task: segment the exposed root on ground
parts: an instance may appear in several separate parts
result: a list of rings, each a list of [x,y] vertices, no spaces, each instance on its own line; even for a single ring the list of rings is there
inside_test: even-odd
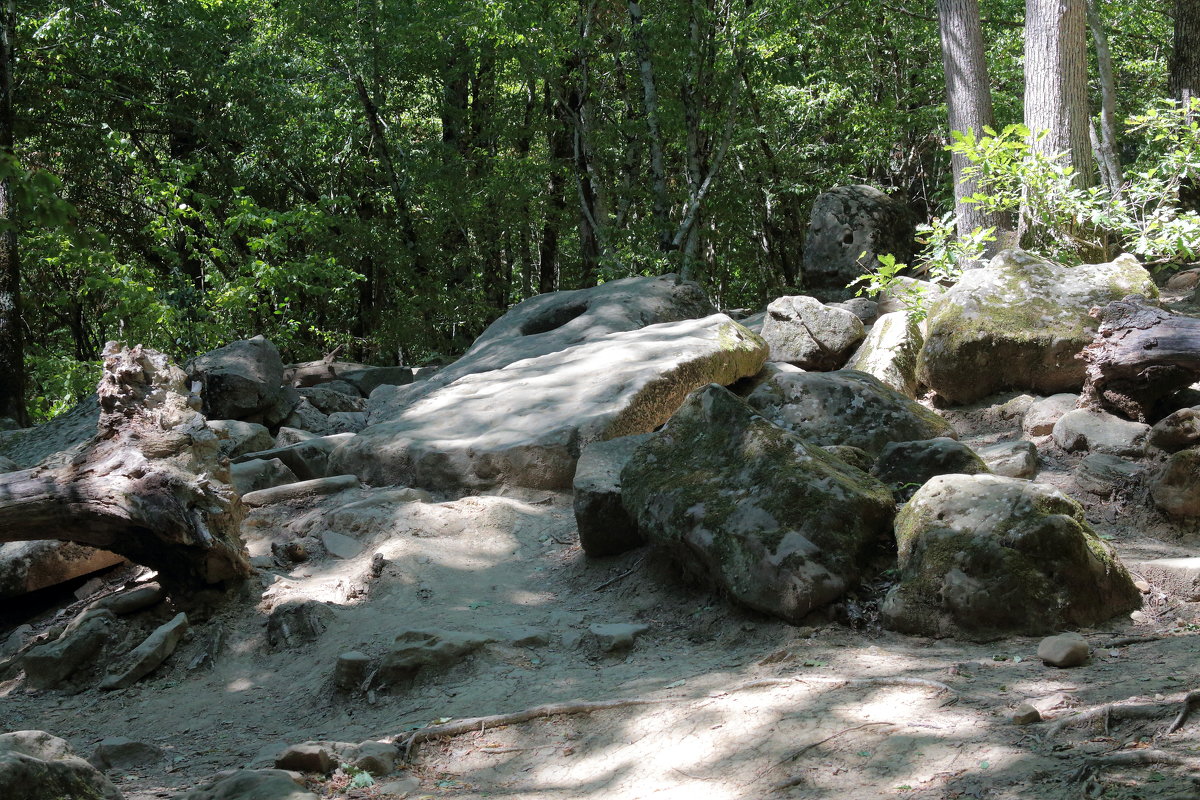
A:
[[[703,698],[679,696],[656,698],[633,698],[599,701],[576,701],[541,705],[514,712],[461,719],[422,728],[406,736],[390,737],[390,741],[395,742],[406,760],[410,760],[413,748],[420,743],[433,739],[517,724],[536,719],[556,716],[586,714],[628,707],[686,702]],[[793,685],[799,683],[824,683],[857,686],[905,686],[932,689],[953,694],[956,701],[959,697],[949,685],[929,679],[901,677],[857,678],[840,676],[798,675],[794,676],[753,680],[728,689],[712,692],[706,697],[714,698],[748,690]],[[802,753],[803,749],[784,761],[797,757]],[[868,723],[873,725],[886,723]]]
[[[1169,734],[1178,730],[1186,721],[1193,707],[1200,699],[1200,690],[1194,690],[1184,695],[1177,695],[1161,702],[1143,703],[1135,703],[1127,701],[1112,703],[1084,710],[1057,720],[1048,726],[1043,736],[1043,742],[1052,739],[1068,728],[1074,727],[1097,720],[1103,720],[1103,730],[1107,733],[1112,721],[1157,719],[1167,714],[1171,708],[1182,706],[1173,721],[1162,733]]]

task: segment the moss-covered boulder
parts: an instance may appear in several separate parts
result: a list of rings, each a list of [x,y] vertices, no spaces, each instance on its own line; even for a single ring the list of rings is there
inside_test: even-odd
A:
[[[872,474],[890,486],[898,500],[905,500],[911,497],[919,487],[935,476],[947,474],[984,474],[992,472],[979,456],[967,445],[947,437],[907,442],[893,442],[886,445],[871,470]]]
[[[889,593],[880,611],[885,626],[902,632],[985,640],[1011,634],[1039,635],[1068,628],[1095,624],[1138,607],[1142,597],[1111,548],[1093,533],[1079,504],[1052,487],[1017,479],[988,475],[943,475],[928,481],[897,516],[895,528],[899,554],[900,581]]]
[[[852,370],[839,370],[823,373],[775,372],[748,395],[747,402],[769,420],[817,445],[847,445],[860,448],[876,456],[888,442],[920,440],[956,435],[949,423],[933,412],[884,384],[872,375]]]
[[[969,403],[1003,389],[1031,389],[1044,394],[1079,390],[1084,381],[1084,363],[1075,358],[1093,339],[1099,323],[1088,314],[1091,308],[1135,293],[1157,298],[1157,290],[1149,273],[1131,255],[1122,255],[1110,263],[1065,267],[1047,262],[1019,250],[1006,250],[997,255],[985,269],[966,271],[957,285],[932,304],[928,321],[929,330],[918,360],[918,379],[951,403]]]
[[[742,605],[794,622],[834,600],[859,581],[861,567],[872,545],[887,534],[895,507],[888,489],[871,476],[834,458],[820,448],[768,422],[728,390],[712,384],[691,394],[664,429],[638,448],[621,473],[622,501],[650,542],[671,554],[688,572],[715,586]]]

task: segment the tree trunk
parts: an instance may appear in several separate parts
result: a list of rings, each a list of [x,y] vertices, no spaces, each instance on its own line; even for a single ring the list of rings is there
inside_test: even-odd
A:
[[[1174,51],[1171,63],[1171,89],[1174,96],[1189,109],[1193,99],[1200,99],[1200,0],[1175,0],[1174,39]]]
[[[995,127],[995,121],[982,32],[978,0],[938,0],[937,9],[945,76],[949,126],[950,130],[982,136],[984,126]],[[955,153],[952,157],[957,230],[960,237],[965,237],[978,228],[1008,229],[1012,223],[1008,214],[985,211],[976,205],[964,201],[978,191],[978,182],[963,175],[970,162],[965,156]]]
[[[28,421],[25,403],[25,380],[23,356],[23,323],[20,284],[20,267],[17,236],[17,214],[10,179],[0,182],[0,290],[0,417],[9,417],[24,426]],[[16,17],[14,0],[7,0],[0,13],[0,158],[15,163],[14,142],[14,114],[12,92],[13,51]]]
[[[1200,319],[1175,314],[1145,303],[1144,298],[1132,296],[1092,311],[1092,315],[1101,321],[1097,337],[1080,355],[1088,363],[1080,406],[1111,410],[1142,422],[1152,419],[1161,401],[1200,379]]]
[[[649,135],[651,173],[653,182],[652,195],[652,213],[659,232],[659,248],[664,251],[671,250],[671,236],[663,138],[658,113],[658,96],[650,53],[643,28],[643,18],[640,3],[635,0],[630,0],[629,9],[634,47],[639,64],[639,72],[643,86],[644,108]]]
[[[1087,0],[1087,19],[1095,46],[1102,97],[1100,135],[1094,144],[1104,183],[1115,198],[1121,199],[1123,179],[1117,144],[1116,101],[1115,78],[1108,38],[1099,13],[1097,0]]]
[[[1086,0],[1026,0],[1025,85],[1024,111],[1025,123],[1032,133],[1034,151],[1049,156],[1065,155],[1065,163],[1073,167],[1075,184],[1082,189],[1095,184],[1094,165],[1091,153],[1087,85]]]
[[[63,466],[48,465],[0,475],[0,542],[39,540],[50,537],[112,551],[158,571],[162,580],[174,590],[186,593],[215,584],[245,578],[251,570],[239,532],[245,509],[228,481],[228,464],[220,458],[217,438],[202,415],[190,406],[183,372],[160,353],[138,347],[120,350],[110,347],[104,353],[104,376],[98,389],[101,411],[98,435]]]

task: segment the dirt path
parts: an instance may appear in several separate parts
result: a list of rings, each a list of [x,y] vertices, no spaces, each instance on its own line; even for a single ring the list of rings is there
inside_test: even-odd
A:
[[[526,491],[437,502],[401,502],[401,494],[360,489],[307,506],[278,506],[254,512],[247,528],[252,555],[270,556],[273,544],[300,541],[317,555],[319,535],[329,530],[358,540],[362,553],[344,560],[322,555],[304,563],[266,568],[250,597],[201,622],[167,665],[131,689],[70,695],[29,690],[17,679],[0,686],[0,728],[42,728],[67,739],[85,756],[107,735],[155,742],[169,751],[163,765],[112,775],[130,800],[176,796],[219,769],[268,765],[281,746],[306,741],[396,738],[437,721],[516,711],[545,703],[645,698],[664,701],[572,716],[558,716],[427,742],[414,749],[411,772],[420,782],[412,797],[604,798],[919,797],[941,798],[1200,797],[1190,759],[1200,759],[1199,720],[1166,734],[1186,691],[1200,688],[1196,606],[1151,586],[1145,616],[1084,632],[1095,651],[1090,664],[1069,671],[1045,667],[1035,656],[1037,639],[1016,638],[981,644],[904,637],[879,630],[871,620],[880,587],[798,628],[735,609],[706,592],[682,585],[671,566],[638,552],[606,560],[586,559],[577,546],[569,495]],[[494,641],[459,663],[351,697],[335,693],[331,676],[337,655],[353,648],[375,657],[408,628],[483,634]],[[1107,501],[1085,498],[1095,526],[1127,557],[1196,554],[1195,532],[1164,521],[1133,497]],[[327,604],[334,614],[320,638],[291,648],[271,649],[265,619],[280,602],[308,599]],[[1021,702],[1034,701],[1053,719],[1080,709],[1135,699],[1152,707],[1147,718],[1128,719],[1122,710],[1047,737],[1051,723],[1017,726],[1008,715]],[[976,442],[1012,436],[1012,422],[990,410],[970,409],[949,415]],[[648,626],[629,651],[605,652],[590,625],[632,622]],[[1088,760],[1132,750],[1190,760],[1185,764],[1094,765]],[[1049,452],[1042,480],[1068,487],[1073,458]],[[187,669],[219,629],[225,642],[213,668]],[[380,797],[377,786],[331,797]]]

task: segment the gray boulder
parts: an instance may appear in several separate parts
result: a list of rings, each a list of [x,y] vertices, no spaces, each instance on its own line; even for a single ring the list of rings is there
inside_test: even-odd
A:
[[[126,559],[111,552],[69,542],[43,540],[0,544],[0,597],[14,597],[71,580],[121,563]]]
[[[232,483],[239,494],[244,495],[259,490],[266,489],[297,482],[298,478],[279,458],[262,459],[256,458],[233,464],[230,469]]]
[[[53,689],[67,687],[71,679],[78,679],[92,667],[97,657],[112,635],[112,627],[117,620],[113,612],[106,609],[88,609],[77,616],[55,640],[32,648],[21,657],[21,666],[26,674],[26,683],[33,688]]]
[[[418,671],[433,667],[446,667],[463,660],[469,655],[493,640],[487,636],[469,633],[435,630],[414,629],[405,631],[398,635],[390,649],[381,659],[378,676],[384,682],[393,683],[412,678]]]
[[[865,339],[846,364],[846,368],[870,374],[878,379],[886,386],[910,398],[915,398],[918,384],[916,374],[917,357],[923,342],[920,326],[909,314],[902,310],[881,315],[867,333]]]
[[[991,471],[978,455],[968,446],[948,437],[940,437],[931,439],[907,442],[890,442],[884,446],[871,472],[876,477],[890,486],[898,500],[905,500],[912,496],[916,490],[934,476],[948,474],[987,474]]]
[[[895,529],[899,554],[900,581],[888,594],[880,610],[885,626],[903,632],[934,636],[960,635],[976,641],[1014,634],[1039,635],[1063,629],[1095,624],[1140,607],[1142,596],[1110,547],[1091,530],[1081,506],[1054,488],[1022,480],[989,475],[946,475],[933,478],[917,492],[897,517]]]
[[[357,433],[366,427],[368,422],[368,416],[366,412],[334,412],[328,416],[328,424],[334,433],[342,433],[346,432]]]
[[[977,453],[992,473],[1006,477],[1032,479],[1038,472],[1038,451],[1035,443],[1025,440],[1017,440],[978,447]]]
[[[1150,482],[1150,491],[1154,504],[1161,510],[1173,517],[1200,517],[1200,448],[1193,448],[1173,453],[1155,474]]]
[[[582,451],[573,482],[573,505],[582,549],[590,556],[614,555],[644,544],[645,540],[637,529],[636,523],[623,506],[621,499],[620,472],[637,448],[653,434],[639,434],[590,444]]]
[[[370,393],[369,413],[371,424],[392,419],[406,407],[466,376],[502,369],[522,360],[536,358],[600,340],[614,333],[631,332],[648,326],[709,316],[717,312],[696,283],[678,281],[677,276],[668,274],[652,278],[638,277],[612,281],[591,288],[542,294],[519,303],[487,328],[464,355],[452,364],[406,386],[381,386]]]
[[[168,622],[158,627],[127,656],[121,662],[114,671],[110,671],[100,683],[100,689],[120,689],[127,688],[155,670],[173,653],[189,627],[186,613],[180,612]]]
[[[812,611],[833,601],[858,583],[866,553],[888,529],[894,508],[890,492],[874,478],[834,458],[810,442],[771,424],[728,390],[713,384],[692,394],[664,429],[638,448],[621,473],[622,501],[648,539],[700,580],[712,584],[739,604],[796,623]]]
[[[181,796],[181,800],[319,800],[318,796],[304,788],[300,777],[283,770],[273,769],[237,770],[218,774],[199,787]]]
[[[850,293],[844,287],[868,270],[863,265],[875,265],[878,255],[893,254],[900,261],[908,261],[914,251],[916,217],[903,202],[867,185],[838,186],[818,196],[813,205],[805,243],[803,273],[805,286],[822,291],[832,297],[844,297]]]
[[[18,731],[0,735],[0,796],[7,800],[122,800],[122,794],[100,771],[86,761],[75,756],[66,741],[42,731]]]
[[[319,639],[337,615],[329,606],[314,600],[289,600],[275,607],[268,616],[268,643],[275,650],[292,649]]]
[[[106,772],[113,769],[127,770],[136,767],[152,765],[162,761],[166,752],[156,745],[119,736],[105,738],[98,744],[89,761],[97,768]]]
[[[299,394],[324,415],[328,415],[339,412],[363,412],[366,408],[366,400],[358,394],[356,389],[349,384],[339,381],[311,387],[298,389]],[[351,390],[355,394],[351,395],[339,390],[339,384]]]
[[[1158,294],[1151,277],[1133,256],[1123,255],[1108,264],[1063,267],[1040,260],[1020,250],[1006,250],[995,256],[986,268],[964,272],[959,282],[930,307],[928,334],[918,362],[918,379],[951,403],[966,404],[1004,389],[1029,389],[1045,393],[1076,391],[1083,385],[1084,363],[1076,357],[1094,338],[1099,323],[1088,314],[1091,308],[1135,293],[1155,298]]]
[[[1035,401],[1026,411],[1022,419],[1022,431],[1027,436],[1043,436],[1051,434],[1056,423],[1066,414],[1076,409],[1080,398],[1079,394],[1067,393],[1060,393]]]
[[[1081,451],[1138,457],[1144,453],[1150,426],[1143,423],[1125,420],[1106,412],[1087,409],[1076,409],[1065,414],[1056,422],[1052,431],[1055,443],[1068,452]]]
[[[1200,444],[1200,407],[1190,407],[1177,410],[1153,425],[1148,437],[1148,443],[1155,448],[1171,453]]]
[[[188,363],[186,370],[191,381],[199,381],[202,385],[202,410],[206,417],[213,419],[250,419],[256,415],[260,417],[274,402],[279,394],[283,376],[283,364],[277,348],[262,335],[246,340],[240,340],[200,356]]]
[[[652,431],[669,418],[690,391],[709,382],[729,384],[758,372],[765,360],[767,348],[761,339],[721,314],[611,334],[541,356],[524,359],[500,369],[469,374],[398,410],[385,422],[374,423],[339,447],[331,456],[330,469],[357,475],[370,485],[408,485],[437,488],[515,485],[536,488],[569,488],[581,448],[593,441]],[[443,374],[414,386],[428,385]]]
[[[400,366],[388,367],[367,367],[354,371],[345,373],[341,378],[354,386],[364,397],[369,397],[373,390],[379,386],[384,385],[402,386],[414,382],[415,377],[413,368]]]
[[[831,370],[841,368],[865,337],[864,326],[858,316],[846,309],[826,306],[814,298],[806,296],[784,296],[769,304],[761,335],[770,348],[770,360],[790,363],[804,369]]]
[[[234,420],[209,420],[208,425],[218,436],[221,456],[232,458],[248,453],[268,449],[274,445],[274,441],[268,429],[261,424]]]
[[[319,411],[307,398],[302,397],[282,423],[284,426],[320,435],[334,434],[334,427],[330,422],[328,416]]]
[[[1102,453],[1094,453],[1083,458],[1075,471],[1074,478],[1077,486],[1088,492],[1105,497],[1111,496],[1117,488],[1129,488],[1135,485],[1145,469],[1142,465],[1122,459],[1113,455]]]
[[[851,369],[824,373],[796,373],[778,372],[759,385],[747,398],[747,402],[772,422],[817,445],[851,445],[876,456],[888,442],[921,440],[954,435],[951,426],[938,415],[882,383],[875,377]]]
[[[27,469],[49,459],[48,464],[59,465],[69,460],[70,453],[92,439],[97,434],[100,412],[97,396],[93,393],[66,412],[38,426],[0,433],[0,454],[15,463],[18,469]]]

